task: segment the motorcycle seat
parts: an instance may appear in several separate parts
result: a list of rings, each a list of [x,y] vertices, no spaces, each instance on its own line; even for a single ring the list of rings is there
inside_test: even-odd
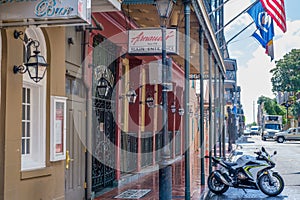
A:
[[[230,162],[224,161],[224,162],[227,166],[231,166],[231,167],[236,165],[238,164],[234,162]]]

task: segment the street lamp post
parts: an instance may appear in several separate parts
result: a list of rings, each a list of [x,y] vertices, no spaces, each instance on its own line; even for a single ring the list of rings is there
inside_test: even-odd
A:
[[[166,22],[172,10],[173,6],[173,0],[157,0],[155,1],[160,20],[160,24],[162,32],[162,106],[163,110],[162,114],[163,122],[163,136],[162,141],[163,147],[161,155],[161,159],[159,171],[159,200],[172,200],[172,170],[170,160],[170,152],[168,144],[168,104],[167,106],[168,97],[167,93],[169,89],[166,82],[167,78],[167,64],[166,59],[167,61],[166,55],[167,57],[166,48]]]
[[[284,105],[286,108],[286,114],[287,124],[289,124],[289,117],[288,110],[291,105],[291,102],[288,100],[287,100]]]

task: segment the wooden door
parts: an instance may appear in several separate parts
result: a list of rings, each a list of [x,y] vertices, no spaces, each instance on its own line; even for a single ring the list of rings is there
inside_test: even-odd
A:
[[[65,174],[65,194],[66,200],[81,200],[85,198],[85,185],[86,187],[85,178],[85,155],[86,147],[85,143],[86,139],[86,127],[85,112],[86,108],[83,100],[73,100],[67,100],[67,147],[67,154]]]

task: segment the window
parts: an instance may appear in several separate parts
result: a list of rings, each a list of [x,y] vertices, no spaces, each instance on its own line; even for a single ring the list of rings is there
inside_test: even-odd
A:
[[[45,88],[42,84],[30,83],[25,80],[23,84],[22,97],[22,156],[21,170],[28,170],[46,167],[45,166],[45,131],[46,133],[45,124],[46,123],[45,116]]]
[[[31,136],[30,138],[31,128],[31,119],[30,115],[31,105],[31,89],[29,88],[23,87],[22,98],[22,155],[30,155],[30,144]]]
[[[45,163],[46,157],[46,84],[47,76],[45,75],[44,79],[37,83],[33,82],[29,77],[28,72],[23,75],[22,105],[22,133],[21,170],[23,171],[27,170],[31,170],[43,168],[47,165]],[[25,32],[27,38],[37,39],[40,43],[39,51],[40,50],[42,55],[46,58],[46,46],[44,37],[42,31],[38,28],[27,28]],[[26,50],[32,53],[33,49],[28,48],[24,47],[24,61],[26,56],[25,54]]]

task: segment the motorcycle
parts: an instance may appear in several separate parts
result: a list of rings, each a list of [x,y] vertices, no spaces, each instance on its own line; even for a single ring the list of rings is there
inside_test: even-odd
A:
[[[257,156],[243,155],[238,158],[235,162],[227,161],[226,159],[218,157],[211,157],[212,159],[213,166],[217,167],[218,165],[221,166],[212,172],[207,179],[208,187],[213,193],[218,194],[222,194],[226,192],[230,187],[239,188],[243,189],[245,193],[245,189],[250,189],[261,190],[265,194],[269,196],[277,196],[283,191],[284,187],[284,181],[282,177],[276,172],[270,170],[276,166],[272,158],[272,157],[278,153],[275,150],[272,156],[262,146],[261,150],[254,152]],[[210,158],[209,155],[205,157]]]

